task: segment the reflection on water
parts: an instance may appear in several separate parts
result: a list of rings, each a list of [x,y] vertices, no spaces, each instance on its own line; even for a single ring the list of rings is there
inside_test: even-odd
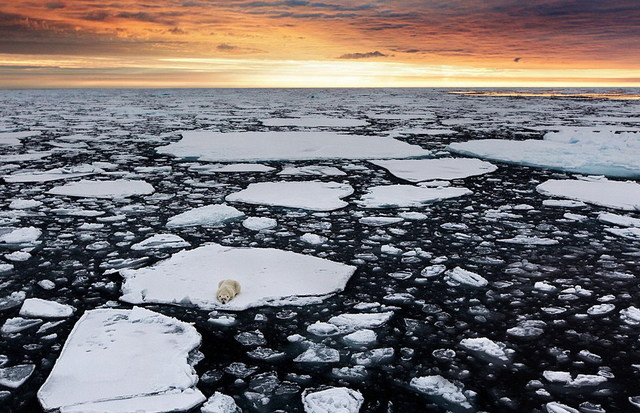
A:
[[[632,91],[626,91],[618,90],[603,92],[582,92],[574,91],[538,90],[534,91],[526,90],[489,91],[467,90],[462,91],[451,91],[448,93],[455,94],[477,96],[515,97],[553,97],[572,98],[618,100],[640,100],[640,93],[636,93],[636,90]]]

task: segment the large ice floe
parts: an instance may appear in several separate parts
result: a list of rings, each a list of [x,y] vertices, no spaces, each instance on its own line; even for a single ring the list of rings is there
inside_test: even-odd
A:
[[[629,181],[615,181],[603,179],[605,180],[549,180],[537,186],[536,189],[539,193],[550,196],[567,198],[609,208],[633,211],[640,210],[640,184]]]
[[[182,131],[183,138],[179,141],[156,149],[159,153],[171,155],[180,158],[214,162],[227,162],[273,160],[357,159],[367,159],[416,157],[427,156],[430,152],[417,146],[389,138],[340,134],[333,132],[230,132],[226,133],[211,131]]]
[[[101,309],[88,311],[82,316],[73,329],[50,375],[37,393],[44,410],[59,410],[66,413],[77,412],[89,413],[94,412],[161,412],[186,411],[204,402],[205,398],[195,386],[198,379],[188,355],[200,345],[201,337],[194,327],[187,323],[141,308],[135,307],[131,310]]]
[[[221,204],[216,205],[209,205],[193,209],[169,218],[166,226],[170,228],[193,226],[218,226],[228,221],[244,217],[244,213],[231,206]]]
[[[563,128],[559,131],[546,133],[543,140],[527,140],[521,141],[493,139],[487,139],[453,143],[448,146],[448,150],[455,153],[492,160],[525,165],[588,174],[599,174],[615,177],[640,177],[640,165],[637,154],[640,153],[640,133],[635,132],[622,132],[618,133],[614,130],[600,130],[573,128]]]
[[[131,196],[152,194],[154,190],[153,186],[144,181],[136,180],[123,180],[103,181],[97,181],[83,180],[66,184],[61,186],[56,186],[48,191],[49,194],[76,197],[98,198],[109,199],[125,198]]]
[[[398,160],[371,160],[370,162],[387,170],[396,177],[412,182],[420,182],[430,180],[446,180],[459,179],[494,172],[498,167],[488,162],[476,159],[462,158],[438,158],[436,159],[420,159]]]
[[[408,207],[417,207],[438,201],[450,198],[454,198],[472,194],[472,192],[466,188],[450,187],[444,187],[430,188],[407,185],[387,185],[385,186],[376,186],[368,188],[367,192],[355,203],[364,208],[385,208]]]
[[[337,127],[341,128],[352,127],[360,127],[368,125],[368,122],[365,120],[345,118],[337,118],[317,116],[317,117],[284,118],[275,118],[261,119],[261,121],[264,126],[275,127],[289,126],[304,127]]]
[[[228,195],[225,200],[231,202],[239,202],[262,205],[278,206],[311,210],[316,211],[330,211],[345,207],[349,204],[341,199],[352,194],[354,190],[350,185],[333,182],[322,182],[312,181],[290,182],[283,181],[281,182],[264,182],[251,184],[244,190]]]
[[[307,255],[270,248],[240,248],[228,247],[216,244],[209,244],[192,250],[178,252],[168,259],[148,268],[120,270],[124,280],[121,300],[135,304],[150,303],[164,303],[185,306],[196,306],[206,309],[221,309],[237,311],[259,306],[299,305],[317,303],[323,298],[343,290],[347,282],[355,271],[355,267]],[[225,279],[235,279],[241,284],[241,293],[225,305],[217,301],[216,296],[219,281]]]
[[[46,182],[50,181],[74,178],[98,174],[102,173],[105,171],[92,165],[79,165],[77,166],[59,168],[43,171],[37,171],[19,172],[9,175],[4,175],[3,178],[6,182],[13,183]]]
[[[449,410],[469,412],[474,411],[472,404],[473,392],[464,391],[462,386],[454,383],[439,375],[412,378],[409,386],[418,392],[429,396],[437,403]]]

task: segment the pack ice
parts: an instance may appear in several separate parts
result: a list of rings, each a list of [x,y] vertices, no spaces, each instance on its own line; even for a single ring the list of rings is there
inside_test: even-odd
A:
[[[195,387],[197,376],[189,360],[189,354],[199,346],[201,337],[194,327],[187,323],[141,308],[135,307],[131,310],[100,309],[87,311],[75,325],[51,373],[38,392],[39,401],[46,411],[59,409],[65,412],[157,412],[186,411],[203,402],[206,398]]]
[[[428,188],[409,185],[387,185],[370,187],[357,203],[361,208],[385,208],[408,207],[419,207],[434,202],[450,198],[455,198],[473,193],[466,188],[446,187]]]
[[[182,140],[157,148],[157,152],[182,158],[213,162],[226,162],[280,160],[352,159],[374,159],[394,157],[398,158],[427,156],[429,152],[417,146],[389,138],[340,134],[333,132],[230,132],[226,133],[210,131],[184,131]]]
[[[186,306],[196,306],[206,309],[221,309],[237,311],[259,306],[300,305],[319,302],[322,298],[343,290],[347,282],[355,271],[355,267],[307,255],[270,248],[242,248],[228,247],[217,244],[209,244],[192,250],[179,252],[166,260],[147,268],[120,270],[124,279],[121,301],[137,304],[146,303],[162,303]],[[241,284],[241,293],[234,299],[225,305],[217,301],[216,296],[219,281],[225,279],[235,279]]]
[[[556,132],[550,132],[545,135],[543,140],[530,140],[518,141],[494,139],[488,139],[451,143],[447,148],[450,152],[497,161],[588,174],[599,174],[614,177],[640,177],[640,165],[637,154],[640,153],[640,133],[628,132],[618,132],[613,129],[596,130],[585,128],[563,128]]]

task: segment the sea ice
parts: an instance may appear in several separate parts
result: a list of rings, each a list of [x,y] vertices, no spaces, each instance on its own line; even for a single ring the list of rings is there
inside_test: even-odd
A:
[[[218,226],[223,224],[228,221],[237,219],[244,217],[244,213],[231,206],[219,204],[195,208],[169,218],[166,225],[169,228],[173,228],[193,226]]]
[[[341,128],[352,127],[360,127],[368,125],[368,122],[365,120],[345,118],[317,117],[302,117],[298,118],[274,118],[262,119],[260,120],[264,126],[273,127],[291,126],[312,128],[313,127],[337,127]]]
[[[215,392],[205,403],[200,409],[200,413],[242,413],[242,410],[238,407],[233,398],[227,395],[223,394],[219,392]]]
[[[374,216],[368,217],[363,217],[358,220],[362,224],[370,226],[385,226],[395,224],[404,221],[404,219],[400,217],[396,217]]]
[[[355,267],[311,256],[270,248],[241,248],[227,247],[216,244],[209,244],[192,250],[178,252],[169,259],[147,268],[121,270],[124,280],[121,300],[132,303],[164,303],[187,306],[197,306],[207,309],[222,309],[236,311],[263,305],[276,306],[291,304],[299,305],[316,302],[325,297],[343,290],[347,282],[355,271]],[[216,298],[218,282],[224,279],[234,279],[240,283],[242,291],[236,298],[226,304],[219,303]]]
[[[0,228],[0,244],[25,245],[34,245],[38,243],[37,239],[38,240],[42,234],[42,230],[34,227],[27,227],[23,228]]]
[[[389,312],[375,313],[346,313],[331,317],[328,322],[337,326],[346,332],[352,332],[357,330],[377,328],[385,324],[390,320],[394,313],[390,311]]]
[[[20,172],[9,175],[4,175],[3,178],[6,182],[13,183],[47,182],[57,180],[74,178],[98,174],[102,173],[105,171],[92,165],[77,165],[79,166],[65,167],[44,171]]]
[[[386,160],[374,160],[368,161],[387,170],[392,174],[397,177],[414,183],[431,180],[448,180],[459,179],[493,172],[498,168],[491,163],[476,159],[462,158],[439,158],[435,159]]]
[[[483,277],[473,272],[460,268],[462,267],[457,267],[453,269],[446,271],[445,276],[445,281],[450,285],[454,286],[465,285],[473,287],[484,287],[488,285],[488,281]]]
[[[625,323],[629,325],[636,326],[640,325],[640,309],[634,306],[631,306],[627,308],[620,311],[621,318]]]
[[[167,412],[188,410],[203,402],[206,398],[194,387],[198,379],[193,367],[189,363],[189,354],[199,346],[201,337],[194,327],[187,323],[138,307],[128,310],[102,309],[87,311],[75,325],[51,373],[38,392],[38,397],[45,410],[61,409],[66,412]]]
[[[340,134],[333,132],[232,132],[226,133],[210,131],[184,131],[182,140],[156,149],[159,153],[166,154],[181,158],[196,159],[200,161],[226,162],[276,160],[354,159],[374,159],[394,157],[398,158],[427,156],[430,152],[417,146],[389,138]]]
[[[640,218],[635,218],[623,215],[619,215],[607,212],[603,212],[598,215],[598,220],[602,222],[625,227],[631,227],[640,228]]]
[[[598,174],[615,177],[640,177],[640,164],[637,160],[637,155],[640,151],[640,142],[639,133],[626,132],[616,133],[612,130],[597,131],[564,128],[558,132],[550,132],[545,135],[544,140],[527,140],[521,141],[493,139],[487,139],[453,143],[446,147],[449,151],[460,154],[498,161],[586,174],[598,175]]]
[[[258,231],[274,228],[277,226],[277,222],[274,218],[258,217],[247,217],[242,223],[243,226],[249,230]]]
[[[486,337],[482,337],[478,338],[467,338],[460,341],[460,346],[467,350],[480,355],[483,358],[489,361],[493,361],[497,360],[504,363],[510,361],[506,346],[502,343],[497,343]]]
[[[287,176],[346,176],[347,174],[339,169],[335,167],[319,165],[308,165],[310,166],[292,167],[286,167],[282,169],[283,170],[276,175]]]
[[[316,211],[330,211],[345,207],[349,204],[341,199],[352,194],[354,189],[349,185],[333,182],[320,182],[314,181],[292,182],[280,181],[282,182],[264,182],[251,184],[244,190],[228,195],[225,200],[231,202],[239,202],[262,205],[266,205],[305,209]]]
[[[419,207],[427,204],[446,199],[459,197],[472,194],[470,190],[463,188],[450,187],[444,188],[426,188],[409,185],[387,185],[370,187],[357,203],[361,208],[385,208],[408,207]]]
[[[355,346],[367,346],[372,344],[376,342],[377,338],[375,331],[368,329],[362,329],[349,334],[344,336],[343,339],[347,344]]]
[[[209,172],[228,173],[251,172],[269,172],[275,170],[275,168],[266,165],[254,163],[237,163],[233,164],[229,164],[209,167],[207,170]]]
[[[21,143],[20,139],[38,136],[42,133],[39,131],[22,131],[20,132],[0,132],[0,145],[4,145],[11,146],[20,145]]]
[[[498,239],[497,241],[499,242],[512,244],[531,245],[556,245],[560,242],[558,240],[534,236],[518,235],[514,237],[506,239]]]
[[[322,344],[312,343],[306,350],[295,358],[294,357],[294,362],[305,363],[310,363],[314,364],[319,363],[336,363],[340,361],[340,356],[339,351],[335,349]]]
[[[98,198],[111,199],[124,198],[139,195],[147,195],[154,192],[154,188],[148,182],[137,180],[92,181],[86,180],[69,183],[62,186],[55,187],[48,191],[49,194],[76,197]]]
[[[302,399],[305,413],[358,413],[364,401],[364,399],[360,392],[344,387],[333,387],[319,391],[312,391],[308,389],[303,392]]]
[[[71,316],[75,312],[75,308],[69,305],[59,303],[52,301],[35,298],[29,298],[24,301],[20,310],[19,315],[23,317],[39,318],[37,317],[46,318],[63,318]]]
[[[628,181],[594,180],[549,180],[537,186],[535,190],[544,195],[567,198],[605,207],[616,209],[633,211],[640,210],[640,184]]]
[[[0,368],[0,385],[10,388],[14,389],[20,387],[32,374],[35,369],[35,365],[31,364],[24,364],[8,367]]]
[[[162,249],[177,248],[181,248],[188,247],[191,245],[181,237],[173,234],[156,234],[138,243],[132,245],[130,249],[139,251],[141,250]]]
[[[463,391],[462,387],[453,383],[440,375],[414,377],[410,382],[410,386],[418,392],[434,397],[442,400],[444,406],[448,408],[461,408],[467,411],[472,411],[472,405],[469,397]]]
[[[16,199],[9,204],[9,208],[12,209],[27,209],[36,208],[42,205],[44,203],[36,200]]]

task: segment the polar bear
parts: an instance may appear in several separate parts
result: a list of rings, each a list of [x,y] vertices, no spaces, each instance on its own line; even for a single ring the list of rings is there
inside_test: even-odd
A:
[[[218,290],[216,294],[217,300],[223,304],[225,304],[232,300],[237,295],[240,293],[240,285],[238,281],[233,280],[229,279],[226,279],[219,282],[218,286]]]

